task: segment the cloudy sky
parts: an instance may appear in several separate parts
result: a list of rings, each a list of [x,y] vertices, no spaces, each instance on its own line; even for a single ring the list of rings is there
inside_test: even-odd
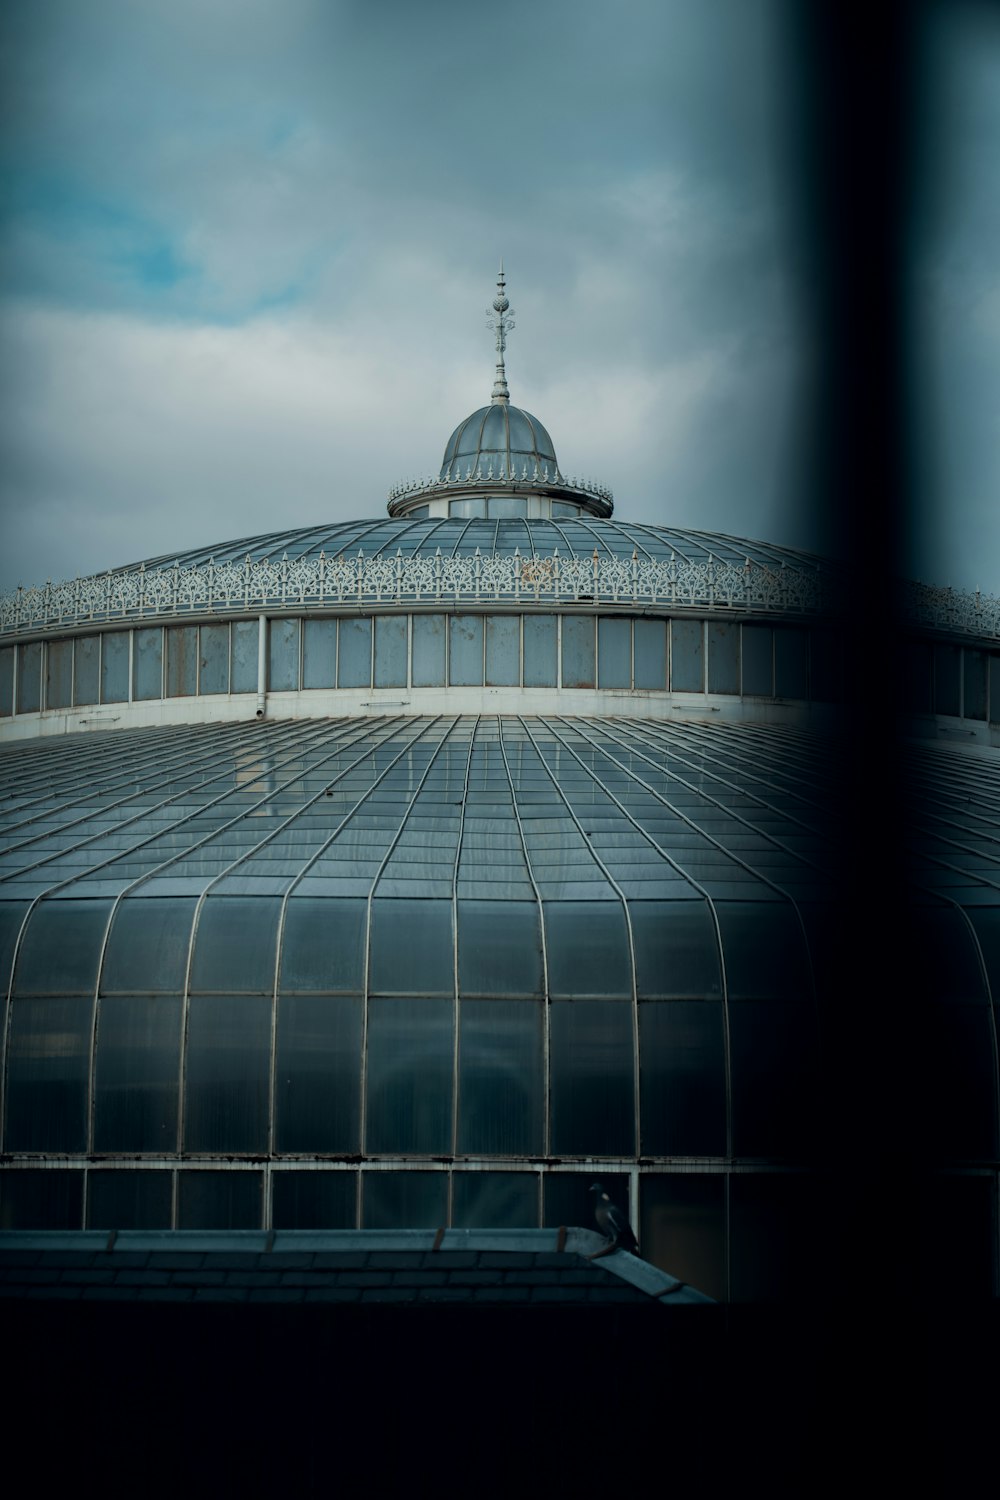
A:
[[[271,529],[381,514],[390,484],[435,470],[452,426],[490,396],[494,352],[484,317],[501,255],[517,317],[506,360],[512,395],[550,428],[563,469],[611,484],[620,516],[816,546],[822,542],[803,496],[797,439],[812,360],[792,207],[790,49],[778,0],[510,0],[502,7],[442,0],[6,0],[2,20],[4,216],[0,291],[3,377],[0,590]],[[937,20],[926,105],[933,171],[911,230],[920,450],[929,510],[915,555],[923,577],[1000,592],[1000,192],[1000,36],[986,13],[958,6]]]

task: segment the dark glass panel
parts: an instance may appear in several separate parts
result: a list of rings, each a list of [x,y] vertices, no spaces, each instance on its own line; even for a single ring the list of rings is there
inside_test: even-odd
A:
[[[231,692],[236,693],[256,692],[258,684],[259,621],[255,620],[235,621],[232,625],[231,648],[232,652],[231,673]]]
[[[958,716],[960,709],[960,687],[961,647],[943,643],[935,643],[933,650],[934,658],[934,709],[937,714]]]
[[[367,903],[364,899],[292,897],[287,903],[282,940],[280,988],[285,991],[302,991],[324,993],[358,993],[364,989],[365,942],[367,923]]]
[[[300,619],[275,619],[271,618],[268,625],[269,645],[269,661],[268,682],[270,691],[298,691],[300,684]]]
[[[552,1003],[550,1054],[551,1086],[551,1143],[554,1153],[607,1155],[630,1154],[635,1151],[632,1007],[605,1001],[574,1001]]]
[[[68,707],[72,701],[72,675],[73,641],[68,640],[49,642],[46,657],[47,677],[45,703],[47,708]]]
[[[562,687],[567,688],[593,688],[595,684],[595,617],[566,615],[562,619]]]
[[[817,1028],[812,1008],[767,1001],[746,1001],[729,1008],[733,1150],[736,1156],[805,1160],[813,1147],[817,1123],[819,1077]]]
[[[454,963],[451,901],[437,899],[402,900],[385,898],[372,901],[369,989],[371,993],[454,994]]]
[[[15,946],[25,914],[28,909],[28,902],[19,902],[3,901],[0,905],[0,1001],[5,1000],[8,992]]]
[[[190,992],[272,994],[274,989],[276,939],[282,901],[276,897],[239,898],[231,897],[209,897],[204,902],[198,919],[191,969]]]
[[[370,687],[372,680],[372,618],[349,619],[339,621],[338,674],[338,686],[342,688],[349,687]]]
[[[180,1171],[178,1182],[178,1229],[256,1229],[262,1226],[262,1175],[259,1171],[241,1170]]]
[[[153,700],[163,697],[163,672],[162,667],[163,633],[160,628],[135,630],[133,650],[133,699],[138,700]]]
[[[959,1004],[930,1005],[924,1013],[926,1029],[925,1042],[925,1090],[921,1092],[926,1111],[925,1123],[931,1156],[949,1162],[995,1162],[997,1155],[997,1075],[990,1011],[984,1006]]]
[[[962,912],[950,907],[916,907],[907,931],[908,962],[915,994],[925,1001],[962,1001],[988,1003],[988,997],[984,986],[982,968],[976,943]]]
[[[632,976],[628,935],[623,908],[618,902],[547,902],[543,903],[550,995],[557,996],[601,995],[628,998],[632,992]]]
[[[13,692],[15,648],[12,646],[0,648],[0,717],[12,716],[13,711]]]
[[[363,1004],[359,998],[316,996],[282,996],[278,1002],[276,1077],[276,1151],[287,1153],[333,1153],[356,1152],[360,1145],[360,1088]]]
[[[362,1227],[368,1229],[433,1228],[447,1225],[448,1173],[442,1172],[412,1172],[369,1172],[364,1174]]]
[[[577,1173],[550,1172],[543,1175],[543,1227],[580,1227],[599,1232],[595,1217],[595,1196],[588,1191],[597,1179],[613,1201],[623,1212],[629,1213],[629,1185],[627,1176],[596,1169],[592,1171]]]
[[[819,702],[840,702],[843,694],[842,641],[839,632],[828,630],[812,630],[810,634],[810,698]]]
[[[637,992],[640,998],[667,997],[714,997],[722,994],[718,939],[710,911],[703,899],[670,902],[631,901],[629,907],[636,961]]]
[[[540,1002],[481,1000],[464,1003],[461,1008],[459,1049],[459,1101],[458,1152],[506,1155],[533,1155],[544,1149],[543,1093],[544,1075],[543,1011]]]
[[[708,692],[719,694],[735,694],[739,693],[740,677],[739,656],[738,652],[740,627],[737,623],[710,621],[707,628],[708,652]]]
[[[642,1004],[639,1009],[641,1133],[642,1155],[683,1156],[721,1156],[726,1154],[726,1086],[722,1002],[688,1001],[666,1001]]]
[[[99,1229],[170,1229],[172,1213],[172,1171],[90,1170],[88,1188],[87,1227]]]
[[[539,1218],[538,1176],[532,1173],[477,1172],[454,1172],[452,1180],[452,1226],[458,1228],[538,1228]]]
[[[820,1217],[823,1206],[814,1179],[798,1172],[771,1174],[733,1174],[729,1181],[730,1203],[730,1286],[732,1301],[795,1300],[805,1304],[818,1293],[817,1281],[823,1248],[824,1227]]]
[[[18,649],[18,686],[17,701],[18,713],[37,712],[41,705],[41,686],[42,644],[38,642],[21,645]]]
[[[443,615],[434,614],[418,615],[413,616],[412,665],[412,686],[443,686],[445,682],[445,669],[446,621]]]
[[[671,653],[671,669],[670,686],[673,691],[703,692],[704,688],[703,625],[701,621],[675,620],[670,621]]]
[[[920,1247],[925,1286],[938,1282],[948,1285],[950,1300],[985,1300],[996,1296],[995,1263],[996,1224],[996,1179],[994,1175],[944,1175],[925,1174],[920,1184],[919,1227],[917,1242]]]
[[[933,656],[931,644],[921,641],[909,641],[905,644],[903,658],[903,696],[904,706],[908,712],[930,714],[933,710]]]
[[[534,902],[461,900],[458,904],[458,945],[459,989],[460,995],[516,995],[539,996],[543,995],[543,970],[538,906]]]
[[[484,663],[483,659],[484,641],[483,617],[479,615],[458,615],[450,617],[450,634],[449,643],[450,653],[449,674],[451,685],[470,685],[479,686],[483,684]]]
[[[721,934],[729,999],[758,998],[807,1000],[812,998],[811,972],[801,930],[794,908],[781,902],[717,902],[716,908]]]
[[[200,695],[211,695],[229,692],[229,671],[230,649],[229,626],[225,624],[200,626],[200,651],[198,689]]]
[[[775,696],[796,699],[808,698],[808,639],[806,630],[783,627],[775,630],[774,643],[775,677]]]
[[[1000,654],[990,652],[988,665],[989,691],[989,718],[991,722],[1000,722]]]
[[[598,683],[601,688],[631,688],[631,621],[627,619],[603,617],[598,619]]]
[[[743,624],[742,629],[742,691],[744,695],[761,696],[773,696],[773,630],[768,626]]]
[[[636,689],[662,690],[666,689],[666,622],[659,620],[638,620],[634,621],[634,681]]]
[[[14,994],[90,995],[96,992],[97,970],[111,903],[106,901],[57,899],[40,902],[34,909],[27,925],[17,960],[14,981]]]
[[[337,622],[333,619],[307,620],[303,628],[303,687],[307,689],[321,689],[335,687],[336,679]]]
[[[491,686],[516,685],[520,684],[520,617],[515,615],[486,616],[486,683]]]
[[[93,1007],[90,999],[23,999],[12,1002],[7,1068],[5,1148],[9,1151],[80,1152],[86,1150],[87,1114],[87,1091]]]
[[[0,1230],[79,1230],[82,1226],[84,1173],[80,1170],[51,1169],[51,1170],[0,1171]]]
[[[101,993],[141,994],[148,993],[176,993],[184,991],[192,921],[197,903],[196,898],[169,898],[125,899],[118,906],[107,945],[101,979]]]
[[[701,1175],[682,1173],[644,1176],[640,1179],[641,1229],[640,1243],[643,1257],[661,1269],[708,1296],[723,1301],[726,1296],[726,1219],[725,1196],[726,1180],[723,1174]]]
[[[443,1153],[451,1150],[451,1139],[454,1007],[450,1001],[415,999],[382,999],[370,1001],[368,1025],[367,1116],[366,1149],[372,1153]]]
[[[198,638],[197,627],[193,626],[167,628],[166,633],[167,659],[166,680],[167,696],[193,696],[197,690]]]
[[[974,928],[978,940],[986,970],[994,1004],[1000,1007],[1000,907],[978,907],[968,909],[967,914]]]
[[[357,1175],[354,1171],[274,1171],[271,1178],[272,1194],[272,1226],[276,1229],[355,1229],[357,1221]]]
[[[271,1000],[258,997],[232,996],[198,996],[190,1001],[186,1053],[185,1151],[260,1153],[267,1150],[271,1027]]]
[[[987,656],[985,652],[966,647],[963,652],[964,662],[964,682],[963,713],[966,718],[981,720],[987,719]]]
[[[102,999],[99,1010],[95,1062],[95,1150],[100,1151],[129,1151],[166,1154],[177,1150],[177,1113],[181,1044],[182,1003],[179,996],[154,998],[118,997]]]
[[[374,683],[375,687],[394,687],[407,686],[407,616],[398,616],[377,616],[375,622]]]
[[[523,682],[525,687],[555,686],[557,665],[557,641],[556,616],[525,614],[523,624]]]
[[[74,700],[75,705],[89,705],[99,703],[99,682],[100,636],[78,638],[75,643]]]

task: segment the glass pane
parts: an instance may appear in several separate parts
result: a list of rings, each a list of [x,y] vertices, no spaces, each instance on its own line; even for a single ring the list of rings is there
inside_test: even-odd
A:
[[[589,1190],[594,1181],[598,1180],[615,1205],[628,1214],[629,1186],[627,1176],[596,1168],[585,1172],[573,1173],[548,1172],[543,1175],[543,1227],[576,1226],[599,1232],[595,1219],[595,1201]]]
[[[643,1256],[653,1264],[699,1291],[718,1300],[726,1299],[726,1249],[725,1178],[723,1174],[701,1175],[683,1173],[642,1177],[640,1181],[641,1229],[640,1242]]]
[[[6,717],[11,715],[13,711],[13,690],[15,647],[9,646],[0,649],[0,717]]]
[[[6,902],[0,902],[0,999],[5,999],[8,992],[15,946],[28,906],[27,902]]]
[[[808,695],[808,634],[802,629],[778,628],[774,634],[775,696],[804,700]]]
[[[729,1000],[755,997],[806,1001],[812,997],[811,973],[800,926],[794,910],[786,904],[771,902],[751,903],[717,902],[716,907],[722,939]]]
[[[362,1225],[366,1229],[405,1228],[434,1228],[447,1225],[448,1173],[412,1172],[369,1172],[364,1174]]]
[[[959,715],[960,697],[961,647],[937,642],[933,648],[934,660],[934,709],[937,714]]]
[[[282,942],[280,986],[282,990],[327,993],[358,993],[364,989],[365,942],[367,926],[367,902],[362,899],[293,898],[287,903]]]
[[[360,1147],[360,1089],[363,1005],[359,998],[300,996],[282,996],[278,1002],[276,1077],[276,1150],[289,1153],[356,1152]]]
[[[14,980],[14,994],[88,995],[96,993],[97,969],[111,903],[104,901],[49,900],[36,906],[28,923],[18,956]]]
[[[662,620],[638,620],[634,621],[635,685],[636,689],[662,690],[666,688],[666,624]]]
[[[586,995],[628,998],[632,995],[632,970],[624,910],[618,902],[544,902],[544,914],[550,995],[575,997]]]
[[[539,996],[543,995],[543,971],[538,907],[535,903],[474,901],[465,900],[458,903],[459,992],[463,995],[516,995]]]
[[[299,619],[271,619],[268,626],[269,642],[269,670],[268,679],[270,691],[297,691],[299,687],[300,623]]]
[[[445,681],[445,617],[441,615],[419,615],[413,615],[412,672],[412,686],[443,686]]]
[[[602,618],[598,622],[598,681],[601,688],[629,688],[631,684],[631,623],[628,619]]]
[[[989,657],[989,717],[991,722],[1000,722],[1000,655],[992,652]]]
[[[971,719],[985,720],[987,716],[987,657],[985,652],[964,648],[964,689],[963,708],[964,716]]]
[[[392,687],[407,686],[407,616],[377,616],[375,622],[374,686],[379,687]]]
[[[167,659],[166,682],[167,696],[193,696],[196,692],[198,655],[197,626],[167,628],[166,633]]]
[[[435,994],[454,994],[454,958],[451,902],[443,900],[412,900],[376,899],[372,904],[369,989],[371,993]]]
[[[686,1001],[663,1001],[643,1004],[639,1010],[641,1109],[641,1150],[644,1155],[684,1156],[723,1156],[726,1152],[726,1085],[722,1002]]]
[[[815,1122],[813,1108],[819,1084],[816,1024],[812,1009],[765,1001],[748,1001],[729,1007],[733,1149],[737,1156],[806,1160],[813,1144]]]
[[[978,951],[963,913],[953,908],[917,907],[908,934],[909,960],[915,994],[927,1001],[964,1001],[985,1003],[987,999]]]
[[[819,1216],[822,1209],[814,1180],[802,1174],[734,1174],[730,1179],[730,1238],[731,1252],[730,1293],[733,1301],[796,1300],[805,1303],[817,1295],[817,1269],[828,1227]]]
[[[511,497],[491,497],[488,501],[488,514],[491,519],[525,516],[527,512],[527,504],[526,499]]]
[[[462,500],[454,500],[450,502],[449,513],[450,517],[467,518],[481,518],[486,516],[486,500],[482,498],[474,499],[470,498]]]
[[[460,1025],[459,1080],[459,1152],[526,1156],[540,1153],[544,1148],[543,1096],[544,1072],[543,1014],[541,1004],[521,1001],[475,1001],[462,1004]]]
[[[47,678],[45,703],[48,708],[69,707],[72,701],[72,673],[73,641],[56,641],[49,643],[47,651]]]
[[[118,906],[107,946],[101,980],[101,993],[181,993],[185,986],[191,926],[197,902],[195,898],[124,899]]]
[[[100,638],[97,636],[77,638],[75,647],[74,704],[79,705],[87,705],[96,704],[99,700],[99,676]]]
[[[520,684],[520,617],[515,615],[495,615],[486,617],[486,683],[491,686],[516,685]]]
[[[260,1229],[262,1222],[262,1174],[256,1171],[238,1170],[206,1171],[180,1171],[178,1182],[178,1229]]]
[[[82,1228],[84,1172],[80,1170],[6,1170],[0,1174],[0,1229],[76,1230]]]
[[[387,999],[370,1001],[368,1030],[367,1113],[366,1150],[371,1153],[442,1153],[451,1151],[454,1006],[449,1000]]]
[[[101,1171],[91,1170],[89,1174],[87,1227],[103,1229],[169,1229],[171,1225],[172,1203],[172,1171]]]
[[[483,685],[483,616],[459,615],[450,617],[450,680],[453,685]]]
[[[713,622],[707,626],[708,652],[708,692],[720,694],[735,694],[739,692],[740,675],[738,653],[740,625],[732,622]]]
[[[539,1179],[532,1173],[474,1172],[454,1172],[452,1180],[452,1226],[458,1228],[533,1228],[539,1225]]]
[[[842,644],[840,634],[834,631],[817,630],[810,632],[810,696],[816,702],[840,702],[842,697]]]
[[[601,1001],[554,1002],[551,1007],[551,1142],[554,1153],[597,1155],[633,1154],[635,1150],[632,1007]]]
[[[280,898],[253,898],[209,897],[203,904],[198,922],[191,968],[190,988],[192,992],[211,991],[224,993],[273,994],[274,987],[277,928],[281,907]]]
[[[198,690],[202,696],[229,692],[229,662],[230,654],[229,625],[203,625],[200,630],[200,652]]]
[[[127,632],[107,634],[103,637],[101,655],[101,703],[127,701],[129,686],[129,636]]]
[[[306,619],[303,628],[303,687],[307,689],[331,688],[335,686],[336,676],[337,621],[333,619],[317,620]]]
[[[234,622],[232,626],[231,643],[232,656],[231,677],[231,691],[235,693],[256,692],[258,683],[258,664],[259,622],[255,619]]]
[[[357,1172],[313,1171],[276,1171],[272,1175],[272,1226],[276,1229],[355,1229],[357,1214]]]
[[[177,1111],[181,1046],[182,1003],[179,996],[154,998],[120,997],[102,999],[99,1010],[95,1062],[95,1150],[168,1154],[177,1150]]]
[[[591,688],[595,686],[595,618],[591,616],[567,616],[562,619],[562,684],[564,688],[584,687]]]
[[[18,711],[23,713],[39,711],[41,704],[41,682],[42,646],[39,641],[18,647],[18,693],[17,697]]]
[[[342,688],[349,687],[370,687],[372,680],[372,622],[370,618],[342,619],[339,623],[338,672],[338,686]]]
[[[982,954],[994,1003],[1000,1005],[1000,907],[977,907],[969,910],[968,915],[975,930]]]
[[[5,1148],[9,1151],[81,1152],[86,1149],[88,1072],[94,1001],[87,999],[23,999],[12,1002],[7,1068]]]
[[[676,691],[702,692],[704,688],[703,653],[703,626],[701,621],[675,620],[670,621],[671,653],[671,690]]]
[[[162,653],[163,633],[160,628],[134,631],[133,662],[133,698],[137,700],[160,699],[163,695],[162,666]]]
[[[186,1066],[185,1151],[262,1153],[267,1150],[271,1027],[271,1000],[259,997],[233,996],[198,996],[189,1002]]]
[[[557,644],[556,617],[551,615],[524,615],[523,627],[524,687],[552,686],[556,685]]]
[[[747,695],[760,696],[773,696],[773,631],[769,626],[743,624],[742,629],[742,692]]]
[[[629,906],[636,960],[637,991],[640,998],[665,997],[714,997],[722,994],[719,948],[714,924],[707,903],[696,901],[656,902],[632,901]]]

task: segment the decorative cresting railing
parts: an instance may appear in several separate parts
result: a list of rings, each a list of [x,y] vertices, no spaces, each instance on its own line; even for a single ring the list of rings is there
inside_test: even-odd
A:
[[[906,582],[903,587],[903,606],[910,623],[937,631],[950,632],[987,638],[1000,638],[1000,598],[977,591],[965,591],[913,582]]]
[[[454,602],[651,604],[680,609],[821,614],[835,607],[834,583],[820,571],[783,565],[772,568],[748,560],[743,566],[714,560],[698,563],[673,557],[662,561],[638,558],[573,557],[483,553],[468,555],[365,555],[266,560],[131,570],[25,589],[0,598],[0,634],[98,622],[212,612],[257,611],[273,608]]]

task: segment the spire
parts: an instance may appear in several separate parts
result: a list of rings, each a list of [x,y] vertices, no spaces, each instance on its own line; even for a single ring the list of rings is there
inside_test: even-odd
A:
[[[495,345],[497,356],[495,379],[492,395],[492,402],[505,404],[509,402],[509,392],[505,378],[504,357],[507,333],[514,328],[514,316],[505,292],[505,278],[501,259],[497,283],[497,293],[493,301],[491,310],[487,310],[488,326],[496,335]]]

